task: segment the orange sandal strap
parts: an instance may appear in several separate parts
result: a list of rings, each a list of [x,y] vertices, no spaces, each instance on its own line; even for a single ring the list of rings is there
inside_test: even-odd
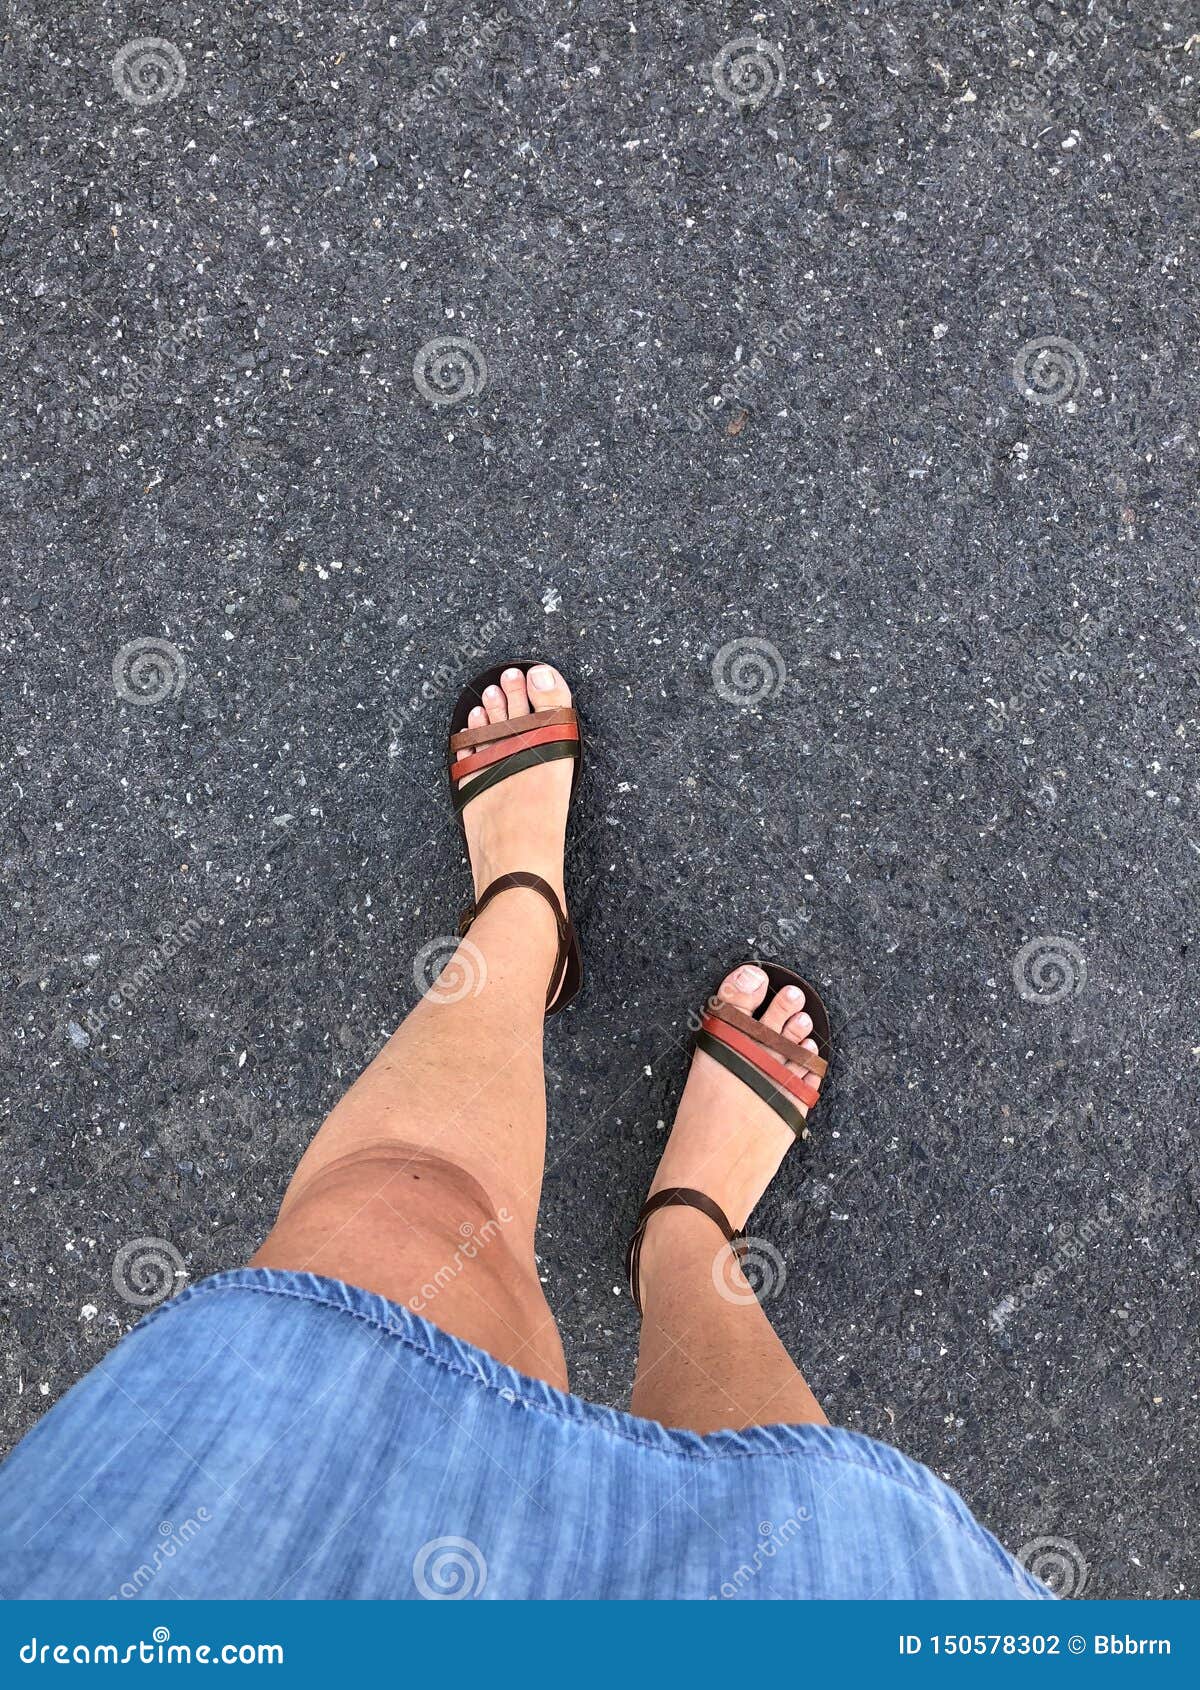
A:
[[[496,723],[487,723],[475,728],[466,728],[451,735],[449,745],[452,754],[492,743],[524,732],[533,727],[578,725],[578,715],[572,706],[545,711],[540,711]]]
[[[815,1052],[804,1049],[794,1041],[766,1027],[751,1015],[718,999],[714,999],[705,1009],[706,1018],[721,1021],[767,1050],[789,1062],[805,1069],[819,1079],[825,1077],[829,1063]]]
[[[813,1084],[807,1075],[789,1070],[783,1062],[764,1050],[763,1046],[727,1025],[706,1016],[701,1021],[701,1031],[749,1063],[772,1084],[796,1098],[807,1106]]]
[[[581,742],[577,737],[567,741],[528,745],[524,749],[510,750],[496,763],[480,772],[465,786],[457,783],[452,775],[450,785],[452,803],[460,818],[467,804],[502,782],[530,768],[565,758],[573,759],[578,770],[581,753]]]
[[[744,1041],[749,1053],[734,1044],[741,1036],[728,1027],[718,1030],[720,1023],[702,1024],[694,1039],[695,1045],[754,1091],[799,1138],[807,1132],[805,1113],[799,1103],[809,1107],[808,1100],[795,1089],[804,1078],[800,1075],[789,1075],[786,1069],[770,1055],[758,1056],[752,1041]]]
[[[464,757],[458,758],[450,765],[450,777],[455,783],[530,748],[554,743],[577,742],[579,737],[578,724],[539,725],[485,746]]]

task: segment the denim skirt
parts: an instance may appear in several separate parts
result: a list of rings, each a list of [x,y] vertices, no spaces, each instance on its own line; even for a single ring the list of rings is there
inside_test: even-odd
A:
[[[0,1592],[13,1598],[691,1599],[952,1598],[1046,1599],[1051,1594],[1015,1562],[940,1479],[891,1448],[848,1430],[782,1424],[699,1436],[596,1405],[520,1374],[399,1305],[347,1284],[303,1273],[244,1268],[205,1279],[154,1311],[46,1414],[0,1467]]]

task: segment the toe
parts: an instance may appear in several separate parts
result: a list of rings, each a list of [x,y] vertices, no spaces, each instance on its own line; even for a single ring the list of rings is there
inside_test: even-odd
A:
[[[804,992],[797,985],[787,985],[775,994],[764,1010],[761,1019],[763,1025],[776,1032],[782,1032],[789,1019],[804,1008]]]
[[[801,1072],[800,1084],[801,1098],[807,1109],[812,1107],[818,1099],[821,1082],[815,1075],[806,1070]],[[816,1053],[818,1048],[815,1041],[810,1037],[800,1041],[803,1049]],[[784,1035],[787,1036],[787,1028]]]
[[[466,724],[468,728],[475,728],[486,725],[488,721],[487,712],[479,705],[470,710]],[[456,753],[459,760],[472,754],[467,748]]]
[[[530,670],[528,676],[528,696],[530,704],[535,711],[563,708],[571,705],[571,693],[565,682],[555,669],[545,664],[536,664]]]
[[[489,723],[498,723],[507,720],[507,704],[504,692],[496,685],[492,685],[485,688],[482,694],[482,698]]]
[[[731,972],[722,983],[718,992],[719,1000],[747,1013],[753,1013],[763,1001],[768,985],[767,976],[762,969],[752,964],[745,964]]]
[[[789,1017],[782,1029],[783,1036],[801,1043],[808,1039],[813,1030],[813,1024],[811,1016],[806,1012],[802,1010]]]
[[[508,717],[512,718],[528,714],[531,708],[529,701],[525,676],[522,670],[514,667],[505,670],[501,676],[501,685],[506,700]]]

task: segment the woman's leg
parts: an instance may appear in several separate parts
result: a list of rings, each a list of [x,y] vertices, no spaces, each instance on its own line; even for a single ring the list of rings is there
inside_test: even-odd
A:
[[[827,1422],[822,1410],[774,1332],[716,1225],[699,1210],[672,1206],[657,1212],[648,1222],[641,1251],[640,1280],[644,1315],[632,1407],[637,1415],[700,1432],[778,1422]],[[699,1190],[713,1199],[740,1231],[795,1139],[791,1131],[751,1089],[698,1049],[651,1194],[671,1185]],[[784,988],[763,1011],[763,1024],[813,1050],[812,1026],[797,988]],[[720,988],[721,999],[750,1013],[762,1003],[769,983],[763,971],[748,965],[732,973]]]
[[[542,1054],[543,1006],[558,945],[553,914],[538,893],[521,887],[498,895],[481,913],[441,978],[330,1114],[299,1163],[272,1231],[251,1264],[325,1274],[382,1294],[520,1369],[566,1388],[562,1345],[541,1287],[534,1254],[534,1236],[543,1171],[546,1115]],[[563,900],[563,849],[573,764],[561,760],[514,775],[469,803],[463,814],[477,893],[504,872],[527,869],[547,880]],[[522,672],[509,670],[470,726],[570,704],[570,692],[553,669],[533,669],[528,690]]]

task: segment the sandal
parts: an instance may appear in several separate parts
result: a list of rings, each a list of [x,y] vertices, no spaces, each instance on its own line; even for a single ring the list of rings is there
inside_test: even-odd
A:
[[[759,1019],[715,997],[707,1002],[693,1043],[750,1087],[800,1138],[806,1134],[806,1117],[797,1104],[799,1076],[783,1066],[783,1060],[803,1068],[820,1080],[827,1074],[831,1053],[830,1016],[815,988],[789,968],[758,961],[769,981],[759,1013],[782,987],[795,984],[805,993],[804,1009],[811,1018],[815,1053],[761,1025]],[[696,1208],[716,1224],[740,1261],[745,1249],[745,1235],[733,1227],[717,1203],[698,1190],[669,1186],[653,1194],[641,1208],[626,1253],[626,1269],[630,1292],[640,1315],[643,1311],[640,1294],[639,1269],[642,1242],[648,1220],[661,1209],[676,1206]]]
[[[527,673],[539,660],[507,661],[475,677],[460,691],[451,720],[448,747],[448,772],[451,800],[461,823],[466,804],[502,781],[540,763],[571,757],[575,763],[571,792],[572,802],[582,768],[582,745],[578,715],[573,707],[552,709],[470,729],[466,724],[471,709],[482,704],[483,689],[499,683],[503,671],[516,667]],[[582,983],[582,956],[573,923],[552,888],[544,879],[530,872],[518,871],[501,875],[489,884],[459,921],[458,934],[463,937],[482,910],[498,894],[517,887],[532,889],[545,899],[554,914],[558,935],[558,950],[547,993],[546,1015],[557,1013],[574,999]],[[456,754],[464,749],[473,754],[460,760]],[[464,788],[459,783],[471,775],[477,776]]]

